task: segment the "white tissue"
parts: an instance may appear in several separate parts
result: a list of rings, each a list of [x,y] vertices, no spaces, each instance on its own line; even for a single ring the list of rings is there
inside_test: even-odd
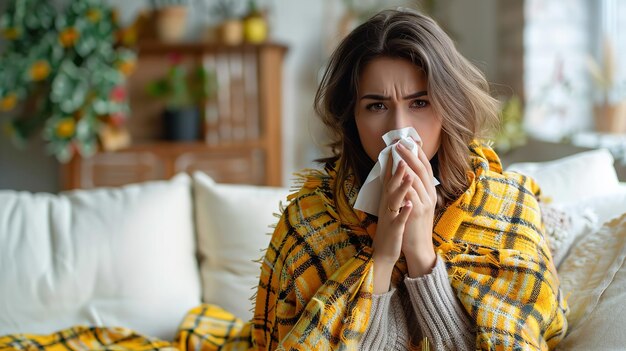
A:
[[[392,157],[392,174],[395,174],[399,161],[402,159],[395,146],[399,141],[417,157],[418,151],[418,143],[421,148],[423,144],[416,130],[412,127],[407,127],[402,129],[389,131],[382,137],[387,146],[380,152],[377,162],[372,169],[360,190],[355,203],[354,208],[374,215],[378,215],[378,211],[384,176],[384,170],[386,170],[388,160],[391,153]],[[441,183],[437,179],[433,177],[433,181],[435,186]]]

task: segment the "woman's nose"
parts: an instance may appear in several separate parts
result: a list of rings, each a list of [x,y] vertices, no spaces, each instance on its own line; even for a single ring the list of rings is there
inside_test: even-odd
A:
[[[389,126],[391,130],[398,129],[402,129],[402,128],[410,126],[408,117],[407,112],[402,109],[403,108],[395,107],[390,111],[391,113],[390,123],[391,125]]]

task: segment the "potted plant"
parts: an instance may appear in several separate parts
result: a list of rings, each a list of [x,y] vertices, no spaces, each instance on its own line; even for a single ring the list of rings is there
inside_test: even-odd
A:
[[[199,66],[189,71],[182,61],[182,57],[178,54],[170,54],[170,66],[165,76],[148,84],[147,91],[149,95],[158,98],[164,99],[165,107],[162,113],[163,129],[163,135],[166,140],[186,141],[199,140],[201,128],[199,108],[207,99],[216,93],[216,75]]]
[[[151,6],[156,18],[156,29],[159,39],[165,42],[176,42],[180,41],[184,38],[187,24],[187,10],[188,0],[150,0]]]
[[[267,21],[262,11],[260,11],[256,0],[249,0],[247,14],[243,19],[243,26],[244,38],[247,43],[257,44],[265,42],[267,38]]]
[[[594,106],[595,129],[600,132],[615,133],[622,133],[626,132],[626,99],[624,96],[624,85],[618,86],[615,78],[617,76],[613,46],[606,37],[603,42],[602,53],[602,61],[598,62],[591,57],[587,57],[587,66],[593,82],[597,89],[596,91],[599,96]]]
[[[218,27],[218,36],[221,43],[228,45],[238,45],[242,43],[244,38],[244,32],[243,23],[238,14],[237,8],[238,2],[237,0],[217,0],[212,12],[218,16],[220,20],[220,23]]]
[[[48,149],[60,162],[67,162],[76,153],[86,157],[97,151],[103,140],[99,132],[108,127],[123,130],[129,108],[125,92],[125,81],[135,66],[135,52],[120,45],[121,29],[116,19],[116,12],[102,0],[75,0],[61,3],[60,10],[46,2],[35,0],[10,0],[6,11],[0,18],[0,31],[7,42],[4,50],[0,55],[0,112],[11,120],[5,129],[17,145],[22,145],[34,134],[42,130]]]

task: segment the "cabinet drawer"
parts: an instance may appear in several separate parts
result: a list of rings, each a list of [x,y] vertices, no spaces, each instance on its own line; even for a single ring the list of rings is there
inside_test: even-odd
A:
[[[81,160],[80,165],[79,188],[90,188],[106,186],[118,186],[151,180],[161,179],[166,178],[164,161],[158,158],[155,154],[148,152],[119,152],[115,153],[98,153],[92,157]]]
[[[238,150],[214,152],[210,153],[192,152],[186,152],[177,157],[174,166],[175,172],[186,172],[191,173],[195,171],[201,171],[206,173],[217,182],[222,183],[236,183],[260,185],[265,184],[265,174],[264,165],[265,157],[262,149],[251,149],[249,150]]]

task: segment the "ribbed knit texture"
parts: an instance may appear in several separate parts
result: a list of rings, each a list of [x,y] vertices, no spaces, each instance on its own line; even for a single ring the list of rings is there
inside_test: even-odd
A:
[[[373,296],[369,323],[366,331],[361,340],[359,350],[411,350],[411,340],[418,341],[423,336],[427,337],[434,350],[474,350],[476,344],[472,322],[463,307],[455,296],[449,281],[444,261],[437,256],[436,264],[431,273],[419,278],[413,278],[405,277],[403,285],[393,288],[387,293]],[[407,298],[410,302],[409,306],[403,300]]]

